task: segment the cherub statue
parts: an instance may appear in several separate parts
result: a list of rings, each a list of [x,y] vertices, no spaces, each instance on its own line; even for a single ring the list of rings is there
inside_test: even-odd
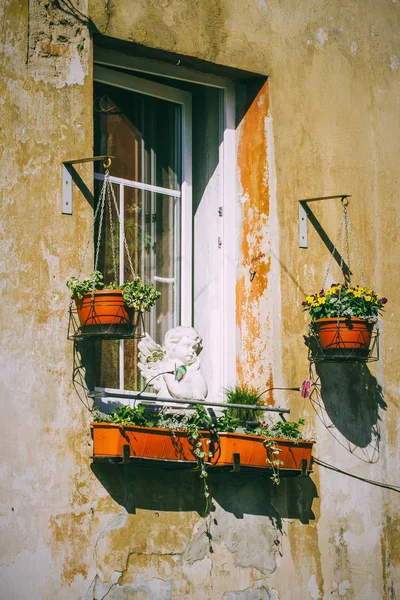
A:
[[[156,343],[147,332],[138,345],[139,351],[139,361],[138,366],[146,382],[152,379],[151,384],[160,398],[195,399],[204,399],[207,395],[207,384],[200,371],[200,361],[198,357],[202,349],[202,339],[193,327],[179,326],[168,331],[165,336],[163,347]]]

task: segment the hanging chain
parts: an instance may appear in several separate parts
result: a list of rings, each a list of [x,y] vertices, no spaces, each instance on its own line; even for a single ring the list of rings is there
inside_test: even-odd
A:
[[[348,244],[347,221],[347,210],[345,205],[343,205],[343,210],[344,208],[341,227],[341,240],[340,263],[340,271],[343,276],[343,283],[346,284],[343,268],[344,260],[345,242],[345,238],[347,242],[347,250],[348,248]],[[341,304],[342,288],[343,287],[339,286],[338,303],[340,307]],[[340,314],[340,310],[337,313],[337,330],[339,333]]]
[[[133,280],[134,279],[136,279],[135,271],[134,270],[132,260],[129,251],[126,239],[123,231],[122,230],[123,241],[126,254],[127,255],[130,268]],[[110,184],[110,188],[113,201],[117,216],[118,222],[121,223],[119,211],[115,195],[111,183]]]
[[[340,257],[340,270],[343,276],[343,284],[351,286],[350,238],[354,247],[364,287],[367,287],[367,282],[362,265],[360,256],[351,225],[347,207],[348,205],[348,198],[342,197],[343,215],[335,242],[333,247],[323,283],[323,289],[325,289],[328,277],[339,240],[340,239],[341,248]],[[347,281],[344,271],[344,257],[346,251],[348,272]],[[338,300],[341,301],[341,287],[339,287],[339,293]]]
[[[112,205],[113,203],[116,213],[118,222],[121,224],[119,210],[111,180],[109,169],[107,169],[105,173],[104,179],[99,198],[94,214],[92,224],[93,230],[96,222],[99,216],[99,223],[96,247],[95,252],[95,258],[94,271],[98,271],[98,266],[100,251],[101,239],[106,201],[109,215],[114,277],[116,284],[119,280],[117,270],[117,266],[115,246],[115,240],[113,228]],[[128,258],[129,265],[132,276],[132,279],[136,279],[135,271],[133,265],[127,242],[123,231],[121,231],[125,251]],[[79,279],[82,273],[90,244],[92,240],[92,235],[90,235],[87,241],[77,278]],[[92,300],[93,302],[95,287],[95,279],[93,281]]]
[[[101,190],[99,203],[101,207],[100,212],[100,217],[97,243],[95,257],[95,263],[94,270],[97,271],[99,256],[101,240],[102,226],[104,217],[105,201],[107,185],[107,181],[106,176]]]
[[[114,236],[113,227],[112,208],[109,190],[110,186],[112,190],[112,186],[111,181],[107,187],[107,200],[109,216],[110,225],[111,239],[112,253],[113,265],[114,279],[116,283],[119,281],[118,274],[117,276],[116,260],[115,249]],[[106,175],[109,175],[109,171],[107,168]]]
[[[348,278],[349,282],[348,280],[349,285],[351,285],[351,271],[350,256],[349,235],[349,229],[350,221],[347,208],[347,205],[343,205],[344,214],[345,226],[346,247],[347,253]]]
[[[355,250],[356,256],[360,270],[361,276],[363,283],[364,287],[367,287],[367,283],[360,257],[357,245],[355,239],[353,231],[351,226],[350,219],[348,219],[348,229],[349,229],[353,245]]]
[[[343,215],[339,229],[333,247],[328,265],[324,279],[322,288],[325,289],[328,277],[332,264],[335,252],[336,251],[340,236],[342,233],[343,228],[345,224],[345,220],[344,215]]]
[[[82,273],[88,250],[93,238],[92,235],[92,231],[89,236],[85,247],[83,256],[78,274],[77,279],[79,279]],[[95,223],[98,216],[99,210],[100,210],[101,202],[99,201],[96,207],[92,223],[92,230],[94,229]]]
[[[348,236],[347,235],[346,229],[347,225],[346,218],[346,209],[344,208],[343,216],[343,220],[344,226],[342,229],[341,239],[340,258],[340,265],[339,265],[341,276],[343,276],[343,283],[345,283],[345,276],[343,270],[344,261],[345,247],[345,240]]]

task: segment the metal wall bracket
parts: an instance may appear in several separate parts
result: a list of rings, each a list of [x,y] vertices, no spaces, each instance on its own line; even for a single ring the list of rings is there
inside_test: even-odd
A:
[[[73,172],[79,177],[78,173],[71,167],[71,165],[80,163],[102,161],[106,161],[104,164],[105,168],[110,168],[112,156],[107,155],[101,156],[65,161],[63,162],[62,167],[62,214],[72,215],[72,194]]]
[[[340,195],[314,198],[299,200],[299,234],[300,238],[299,243],[300,248],[307,248],[308,246],[307,223],[307,219],[310,214],[310,210],[306,203],[312,202],[331,199],[341,199],[343,204],[352,195],[344,194]]]
[[[129,463],[130,461],[130,448],[129,444],[124,444],[123,447],[123,451],[122,462],[125,463]]]
[[[233,453],[232,462],[233,467],[231,471],[232,472],[239,472],[241,468],[240,461],[240,453]]]

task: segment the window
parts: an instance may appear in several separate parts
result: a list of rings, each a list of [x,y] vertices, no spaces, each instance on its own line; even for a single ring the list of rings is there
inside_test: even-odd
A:
[[[146,317],[146,329],[158,343],[162,343],[167,330],[179,324],[194,326],[203,338],[202,368],[209,387],[209,395],[218,396],[223,388],[235,379],[235,325],[234,300],[236,260],[235,256],[234,131],[233,121],[234,105],[230,82],[217,77],[184,71],[185,78],[177,79],[174,67],[153,61],[131,57],[117,52],[100,49],[96,54],[94,71],[95,153],[114,155],[111,172],[124,230],[136,272],[146,281],[151,281],[162,293],[161,299]],[[137,340],[99,343],[100,386],[123,389],[140,389],[142,384],[137,369]],[[106,278],[113,279],[113,263],[110,224],[103,239],[101,267]],[[122,236],[114,233],[118,246],[116,260],[121,281],[129,275],[129,265],[123,250]],[[102,175],[97,173],[94,179],[101,184]]]

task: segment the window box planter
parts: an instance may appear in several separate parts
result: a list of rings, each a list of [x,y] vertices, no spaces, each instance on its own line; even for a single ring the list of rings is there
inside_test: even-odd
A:
[[[216,438],[211,436],[209,431],[202,431],[201,442],[205,463],[212,467],[237,467],[272,468],[271,461],[279,461],[279,471],[311,472],[311,455],[314,442],[301,440],[297,442],[274,438],[267,438],[246,434],[222,432],[218,434],[219,444]],[[91,426],[93,442],[93,459],[98,460],[109,460],[117,462],[128,461],[132,459],[148,459],[153,460],[191,463],[196,464],[196,458],[193,452],[195,446],[188,440],[187,431],[177,431],[173,433],[169,430],[155,427],[127,426],[123,428],[117,424],[93,422]],[[272,454],[277,449],[279,454]]]
[[[314,441],[310,441],[300,440],[296,442],[289,440],[274,438],[264,438],[247,434],[233,433],[219,433],[220,443],[220,448],[215,453],[211,460],[212,465],[219,467],[234,465],[239,461],[241,467],[271,468],[271,461],[275,460],[279,461],[279,470],[298,471],[311,471],[311,457]],[[280,452],[272,456],[272,453],[276,449]],[[234,457],[239,454],[239,458]]]
[[[194,447],[188,439],[186,431],[177,431],[173,433],[167,429],[153,427],[131,426],[122,427],[115,423],[91,423],[93,443],[93,459],[104,459],[128,460],[132,458],[179,462],[190,462],[195,464],[197,460],[193,453]],[[205,453],[205,460],[208,461],[208,450],[209,446],[206,441],[210,436],[209,432],[204,431],[202,435],[202,449]]]

